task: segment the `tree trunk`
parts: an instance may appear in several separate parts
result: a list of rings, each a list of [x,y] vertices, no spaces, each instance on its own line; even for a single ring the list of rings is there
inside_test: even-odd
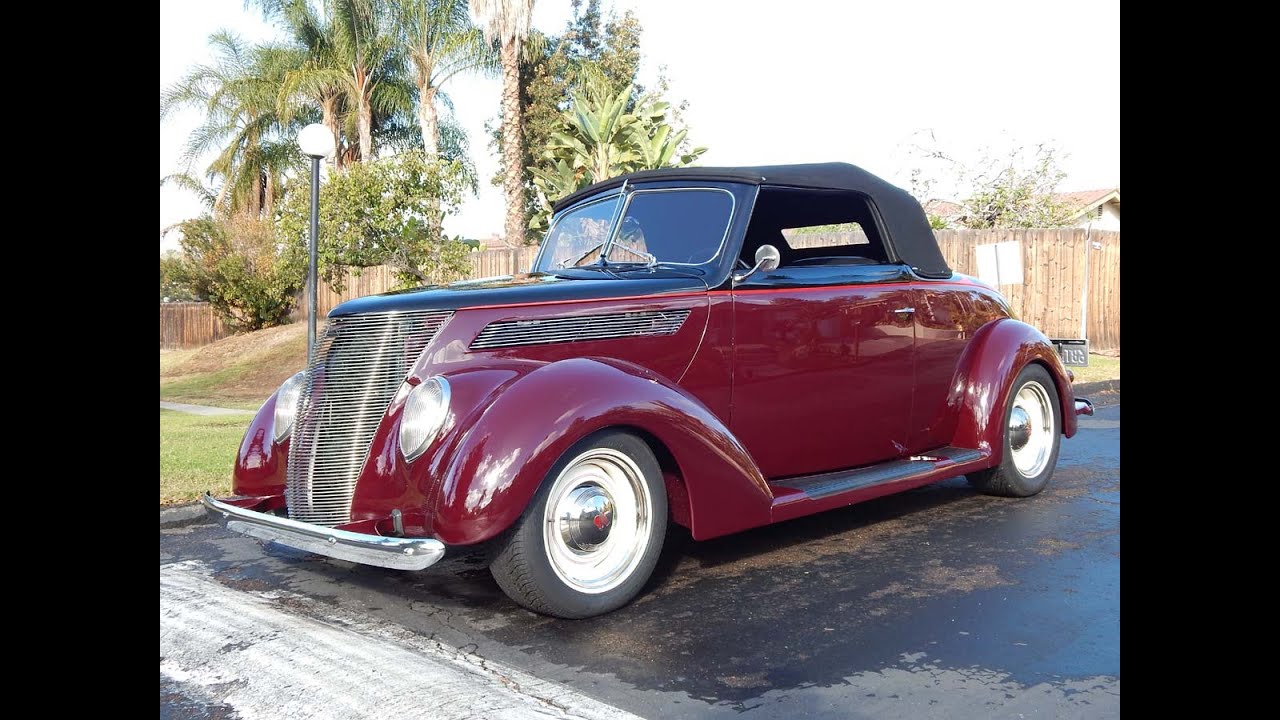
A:
[[[267,173],[265,179],[265,185],[263,213],[266,219],[271,220],[275,199],[275,185],[274,180],[271,174]]]
[[[247,211],[252,217],[257,218],[261,217],[263,186],[263,180],[261,172],[257,172],[253,181],[250,195],[248,199]]]
[[[371,98],[362,96],[359,100],[358,115],[358,124],[360,151],[360,161],[365,162],[373,161],[372,124],[372,117]]]
[[[419,88],[419,103],[418,116],[422,137],[423,146],[428,157],[434,156],[439,153],[439,125],[438,112],[434,105],[437,91],[435,87],[425,86]]]
[[[425,83],[419,90],[419,106],[418,115],[425,154],[429,161],[436,158],[439,152],[439,120],[437,110],[434,105],[437,89]],[[438,195],[433,195],[427,198],[427,212],[426,223],[432,236],[433,243],[440,238],[441,225],[439,216],[440,200]],[[420,278],[425,282],[426,278]]]
[[[331,95],[324,98],[321,102],[323,123],[333,133],[335,153],[332,162],[332,167],[335,172],[342,170],[341,136],[337,116],[337,105],[338,99],[336,95]]]
[[[522,140],[522,120],[520,112],[520,91],[518,43],[513,39],[501,45],[501,59],[503,74],[503,88],[502,105],[503,111],[502,152],[505,171],[504,178],[504,191],[506,202],[505,240],[508,245],[515,246],[523,245],[526,233],[525,204],[521,144]]]

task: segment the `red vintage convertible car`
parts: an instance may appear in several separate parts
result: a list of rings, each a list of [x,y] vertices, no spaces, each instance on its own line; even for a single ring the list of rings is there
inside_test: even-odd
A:
[[[965,475],[983,493],[1025,497],[1042,491],[1054,471],[1061,441],[1093,407],[1076,397],[1054,347],[1040,331],[1011,317],[1006,302],[995,290],[948,268],[919,203],[904,191],[852,165],[835,163],[768,167],[669,169],[632,174],[593,185],[560,201],[532,273],[355,299],[332,310],[310,366],[287,381],[259,410],[238,451],[232,499],[203,498],[208,510],[232,531],[335,558],[390,568],[423,570],[455,546],[488,544],[493,577],[515,602],[541,613],[578,619],[616,609],[638,594],[656,564],[669,522],[684,526],[701,541]]]

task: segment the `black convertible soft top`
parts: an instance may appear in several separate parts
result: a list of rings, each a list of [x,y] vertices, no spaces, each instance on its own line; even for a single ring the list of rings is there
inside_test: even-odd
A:
[[[815,163],[807,164],[741,167],[695,167],[649,170],[618,176],[589,186],[555,202],[553,208],[556,212],[602,190],[618,187],[624,183],[637,183],[655,181],[722,181],[771,186],[854,191],[867,195],[878,209],[888,235],[886,241],[897,256],[920,274],[931,277],[947,277],[951,271],[939,249],[926,215],[918,201],[907,192],[860,168],[847,163]]]

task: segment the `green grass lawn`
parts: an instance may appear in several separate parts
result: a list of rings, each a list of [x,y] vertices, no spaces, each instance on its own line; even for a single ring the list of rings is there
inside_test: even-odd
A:
[[[193,501],[206,490],[222,496],[230,494],[232,469],[241,439],[252,415],[200,416],[160,409],[160,502],[161,506]]]
[[[1069,367],[1075,377],[1075,383],[1085,383],[1116,379],[1120,379],[1120,358],[1095,354],[1089,354],[1089,367]]]

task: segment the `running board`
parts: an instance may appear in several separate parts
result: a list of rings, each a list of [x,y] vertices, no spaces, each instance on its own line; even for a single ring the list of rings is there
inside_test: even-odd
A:
[[[944,447],[923,454],[855,469],[778,480],[770,483],[775,496],[774,511],[786,509],[782,514],[788,517],[814,513],[821,508],[803,509],[794,506],[817,504],[825,508],[872,498],[944,479],[976,469],[975,465],[990,457],[986,451],[953,447]]]

